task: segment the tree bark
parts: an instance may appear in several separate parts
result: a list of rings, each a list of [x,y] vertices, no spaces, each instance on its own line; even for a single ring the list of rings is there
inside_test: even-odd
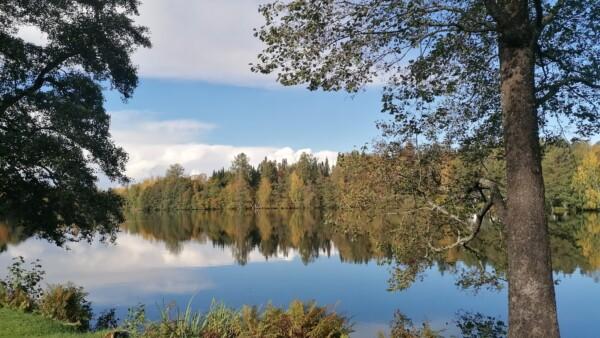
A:
[[[534,46],[521,36],[511,36],[500,42],[501,96],[507,171],[507,200],[506,229],[508,257],[509,301],[509,338],[534,337],[554,338],[560,336],[558,326],[547,222],[544,204],[544,184],[542,174],[538,124],[535,102],[534,63]],[[526,40],[523,44],[514,42]]]

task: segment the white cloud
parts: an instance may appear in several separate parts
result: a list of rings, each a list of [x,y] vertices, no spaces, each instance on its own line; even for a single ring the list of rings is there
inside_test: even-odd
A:
[[[261,49],[261,42],[253,36],[253,29],[262,25],[263,20],[258,11],[259,0],[229,0],[225,1],[209,0],[144,0],[140,8],[140,17],[135,21],[150,28],[153,48],[139,50],[133,60],[140,65],[140,75],[152,77],[202,80],[210,82],[245,85],[274,85],[273,78],[250,72],[249,63],[253,62]]]
[[[142,124],[143,129],[151,132],[155,132],[182,133],[196,133],[205,131],[213,129],[215,127],[214,125],[196,121],[191,119],[180,119],[178,120],[154,121],[146,122]]]
[[[242,152],[249,156],[253,165],[257,165],[262,159],[267,158],[280,161],[285,158],[291,163],[295,162],[302,153],[311,153],[322,161],[326,158],[333,164],[338,154],[332,151],[322,151],[314,152],[310,149],[295,150],[289,147],[280,148],[270,147],[239,147],[227,145],[192,144],[129,144],[121,142],[130,156],[130,160],[127,170],[128,175],[138,180],[145,177],[162,175],[170,164],[178,163],[184,166],[189,174],[209,173],[216,169],[227,168],[235,156]]]
[[[17,36],[27,42],[44,46],[48,44],[48,36],[44,33],[36,26],[24,25],[18,28]]]
[[[249,63],[254,62],[261,49],[261,43],[253,34],[253,29],[260,27],[264,22],[258,11],[258,5],[266,0],[143,0],[140,7],[140,16],[135,18],[136,23],[148,27],[153,47],[149,49],[139,49],[134,55],[134,63],[138,65],[140,76],[163,78],[199,80],[215,83],[255,86],[275,86],[274,77],[251,73]],[[26,41],[43,45],[47,44],[47,36],[34,26],[22,26],[17,34]]]
[[[274,75],[257,74],[250,71],[250,63],[255,63],[258,55],[265,45],[254,35],[254,29],[264,25],[264,20],[258,11],[259,5],[269,0],[143,0],[139,8],[140,16],[134,18],[135,23],[149,28],[152,48],[140,48],[133,54],[133,61],[139,68],[139,76],[146,77],[168,79],[198,80],[213,83],[227,84],[256,87],[278,87]],[[22,26],[18,35],[27,41],[44,45],[47,43],[47,36],[34,26]],[[381,84],[382,80],[377,78],[374,84]]]
[[[119,143],[138,144],[164,144],[187,143],[197,140],[212,130],[216,128],[215,124],[201,122],[191,119],[160,120],[160,114],[151,112],[123,111],[111,113],[112,131],[112,135]]]
[[[214,125],[191,119],[179,120],[158,120],[160,114],[126,111],[112,113],[113,122],[112,127],[112,134],[116,143],[124,148],[128,153],[130,158],[127,168],[127,175],[137,181],[152,176],[158,176],[163,174],[168,166],[175,163],[182,164],[189,174],[210,173],[214,170],[228,167],[235,156],[242,152],[249,156],[251,163],[255,166],[266,157],[271,160],[280,161],[284,159],[291,163],[297,161],[302,153],[312,154],[320,160],[328,159],[330,163],[334,164],[337,157],[337,152],[329,150],[315,151],[311,149],[294,149],[290,147],[248,146],[240,146],[208,144],[204,141],[206,134],[218,127]]]

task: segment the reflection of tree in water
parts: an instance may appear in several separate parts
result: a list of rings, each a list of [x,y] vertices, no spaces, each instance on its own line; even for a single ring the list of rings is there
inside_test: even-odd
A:
[[[12,227],[5,223],[0,223],[0,253],[6,251],[8,245],[15,245],[25,239],[24,232],[24,228],[20,227]]]
[[[122,227],[126,232],[138,235],[148,240],[162,242],[172,253],[179,254],[186,242],[209,243],[216,247],[231,249],[238,264],[247,264],[250,252],[257,251],[267,259],[296,252],[305,264],[309,264],[323,254],[329,255],[336,249],[342,262],[362,264],[371,261],[383,264],[390,264],[397,268],[391,279],[391,288],[409,287],[424,269],[435,267],[440,271],[458,275],[458,285],[465,287],[495,287],[504,274],[506,263],[501,227],[490,223],[485,224],[477,238],[464,247],[457,247],[435,254],[430,251],[423,239],[429,237],[438,246],[444,246],[456,240],[452,231],[437,231],[444,228],[443,222],[435,218],[428,212],[393,213],[376,215],[363,212],[348,212],[332,214],[325,214],[312,210],[264,210],[255,212],[224,212],[138,213],[130,214]],[[556,273],[570,274],[580,271],[600,282],[600,214],[588,213],[550,221],[553,267]],[[26,239],[22,228],[0,224],[0,252],[6,250],[7,245],[15,245]],[[472,315],[464,326],[483,331],[486,327],[471,322],[479,320],[493,329],[496,322],[482,315]],[[460,329],[460,321],[459,317],[455,323]],[[436,229],[435,233],[428,232],[432,228]]]
[[[460,337],[467,338],[502,338],[507,336],[507,326],[505,322],[496,318],[479,313],[459,311],[452,322],[460,332]],[[419,325],[414,324],[412,320],[398,310],[394,313],[394,317],[390,324],[389,338],[434,338],[443,337],[447,327],[432,327],[427,321]],[[385,333],[379,333],[379,338],[386,338]]]
[[[333,226],[326,223],[320,213],[307,210],[273,210],[257,212],[210,212],[163,214],[131,214],[123,227],[126,231],[140,235],[146,239],[163,242],[171,252],[178,253],[182,243],[192,240],[203,243],[209,241],[216,247],[230,248],[238,263],[245,264],[250,253],[256,248],[266,259],[280,255],[288,256],[292,250],[298,253],[305,264],[312,262],[322,253],[330,255],[333,247],[337,248],[344,260],[355,262],[367,262],[376,256],[367,242],[370,238],[366,236],[351,238],[334,231]]]
[[[423,238],[430,238],[437,246],[443,246],[455,240],[452,231],[444,231],[443,222],[428,212],[403,212],[375,215],[361,211],[325,214],[312,210],[263,210],[256,212],[229,212],[131,213],[122,227],[128,232],[136,234],[148,240],[162,242],[170,252],[177,254],[182,250],[184,242],[210,243],[215,247],[231,249],[238,264],[246,264],[250,253],[255,249],[267,259],[278,256],[288,256],[292,251],[297,253],[305,264],[312,262],[322,254],[330,255],[333,249],[337,250],[341,261],[351,263],[363,263],[374,261],[383,264],[393,264],[396,268],[390,281],[392,289],[401,289],[409,286],[426,269],[434,266],[442,272],[457,274],[459,278],[458,284],[463,287],[500,285],[506,268],[506,260],[502,238],[502,229],[492,224],[485,225],[477,238],[464,247],[456,247],[440,253],[431,252]],[[550,222],[553,267],[556,273],[572,274],[578,270],[590,276],[597,276],[600,269],[600,213],[587,213],[558,219]],[[28,238],[24,228],[3,223],[0,226],[0,252],[5,251],[8,245],[16,245]]]
[[[312,262],[322,254],[330,255],[334,247],[338,251],[341,262],[364,263],[371,261],[395,266],[390,288],[401,289],[409,286],[420,277],[420,273],[431,267],[435,267],[441,271],[458,275],[458,285],[462,287],[502,287],[506,262],[501,227],[490,223],[485,225],[477,238],[464,247],[457,247],[441,252],[431,252],[423,238],[430,238],[438,247],[454,242],[452,230],[443,231],[443,219],[433,217],[429,212],[396,213],[380,215],[372,215],[362,212],[352,212],[325,214],[312,210],[264,210],[256,212],[213,212],[146,214],[131,214],[123,227],[126,231],[140,235],[146,239],[163,242],[172,253],[179,253],[184,242],[191,241],[202,243],[211,242],[215,247],[230,248],[238,264],[246,264],[251,251],[256,250],[267,259],[296,252],[305,264]],[[555,272],[571,274],[578,270],[591,275],[600,268],[600,217],[596,214],[585,214],[549,223],[552,236],[553,264]]]
[[[589,270],[596,271],[600,269],[600,216],[596,213],[588,213],[583,216],[583,222],[577,233],[576,232],[577,243],[581,248],[581,253],[585,258],[589,265]]]

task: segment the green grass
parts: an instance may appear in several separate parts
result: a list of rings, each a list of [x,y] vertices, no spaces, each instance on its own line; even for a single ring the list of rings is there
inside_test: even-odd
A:
[[[108,332],[84,333],[80,333],[70,326],[41,316],[36,314],[24,313],[17,311],[4,308],[0,308],[0,338],[15,337],[15,338],[28,337],[75,338],[102,338]]]

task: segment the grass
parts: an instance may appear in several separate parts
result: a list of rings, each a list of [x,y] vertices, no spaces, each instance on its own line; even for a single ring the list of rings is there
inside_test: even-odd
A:
[[[161,318],[156,321],[146,321],[144,306],[132,309],[123,329],[128,331],[135,337],[153,338],[216,337],[318,337],[347,338],[352,329],[346,318],[317,305],[313,302],[305,303],[293,301],[287,309],[268,305],[261,312],[255,307],[245,307],[241,310],[232,309],[214,301],[209,311],[203,314],[191,310],[191,300],[185,311],[181,312],[173,305],[165,306],[161,313]],[[19,338],[23,337],[32,338],[40,337],[61,338],[103,338],[110,331],[90,332],[80,332],[72,325],[48,318],[36,313],[28,313],[4,307],[0,309],[0,338],[14,337]]]
[[[36,314],[29,313],[25,313],[5,308],[0,308],[0,338],[16,337],[14,338],[29,337],[74,338],[102,338],[108,332],[83,333],[77,332],[73,327],[54,320],[48,319]]]

